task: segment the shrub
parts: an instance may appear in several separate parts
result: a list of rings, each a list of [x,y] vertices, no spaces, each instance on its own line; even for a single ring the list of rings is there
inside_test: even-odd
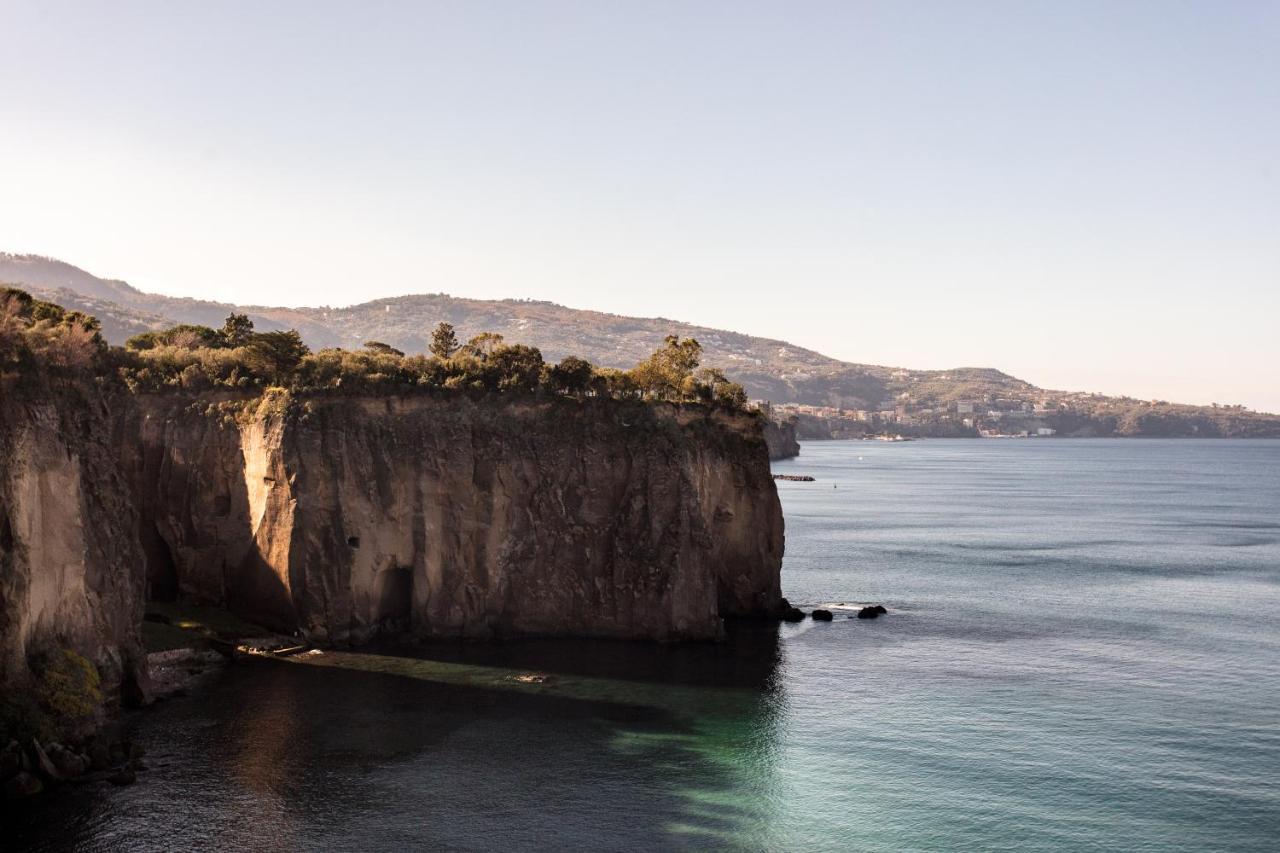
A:
[[[2,288],[0,292],[0,365],[18,365],[33,373],[37,368],[51,368],[54,373],[78,374],[90,371],[98,366],[106,350],[97,319],[76,311],[67,311],[58,305],[36,300],[26,292],[12,288]]]
[[[93,663],[71,649],[59,648],[33,658],[30,664],[35,686],[30,691],[17,691],[0,699],[0,738],[6,742],[11,738],[23,741],[35,738],[45,742],[81,732],[97,715],[103,700],[99,674]]]
[[[58,721],[68,723],[80,723],[92,718],[102,703],[99,674],[94,664],[71,649],[61,648],[38,660],[33,668],[38,680],[37,698],[41,706]]]

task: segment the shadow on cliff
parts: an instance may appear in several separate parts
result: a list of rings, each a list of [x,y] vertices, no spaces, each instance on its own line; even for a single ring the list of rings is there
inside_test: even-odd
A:
[[[133,718],[131,735],[146,746],[153,768],[139,785],[125,789],[98,788],[70,800],[44,802],[14,830],[11,849],[68,847],[114,837],[142,847],[201,837],[224,849],[352,849],[489,848],[646,849],[751,843],[768,823],[778,731],[778,699],[766,690],[738,690],[729,706],[713,700],[704,708],[663,707],[542,694],[538,689],[504,690],[427,681],[400,675],[257,660],[233,669],[198,696],[168,703]]]
[[[287,540],[273,540],[267,503],[287,503],[286,496],[276,496],[273,487],[287,478],[279,466],[262,465],[250,472],[243,430],[232,420],[193,415],[178,398],[155,401],[128,410],[115,422],[115,445],[120,448],[120,462],[138,511],[137,532],[144,559],[148,598],[160,601],[187,600],[197,604],[224,607],[241,617],[274,630],[291,633],[300,626],[288,582],[273,565],[288,548]],[[259,494],[257,511],[253,506],[253,493]]]

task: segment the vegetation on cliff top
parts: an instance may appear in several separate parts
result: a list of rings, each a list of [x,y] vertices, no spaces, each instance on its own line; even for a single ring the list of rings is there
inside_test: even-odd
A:
[[[295,392],[356,394],[420,390],[563,395],[711,405],[737,410],[747,407],[746,392],[716,368],[700,368],[702,349],[696,339],[668,336],[660,348],[630,370],[596,367],[582,358],[570,356],[548,365],[537,348],[506,342],[501,334],[482,333],[460,345],[452,325],[441,322],[431,334],[430,354],[409,355],[383,342],[369,341],[359,350],[328,348],[312,353],[296,330],[258,332],[246,314],[231,314],[220,329],[190,323],[135,335],[122,348],[106,346],[95,318],[38,300],[17,289],[0,290],[0,375],[20,376],[39,365],[50,366],[55,374],[95,375],[119,379],[133,392],[283,387]]]

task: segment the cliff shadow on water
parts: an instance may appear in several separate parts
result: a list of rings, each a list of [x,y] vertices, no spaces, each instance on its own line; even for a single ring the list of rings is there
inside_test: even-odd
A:
[[[777,626],[756,623],[733,629],[724,643],[667,645],[618,641],[548,641],[429,643],[402,654],[383,646],[378,655],[333,651],[292,661],[256,661],[236,667],[192,697],[167,703],[130,720],[132,738],[153,744],[151,781],[161,783],[176,807],[161,814],[147,808],[145,788],[76,791],[77,803],[42,803],[13,828],[15,850],[33,841],[73,843],[90,835],[164,845],[176,838],[203,838],[228,849],[349,849],[406,845],[470,846],[477,825],[485,826],[485,845],[523,849],[590,844],[598,849],[662,848],[730,844],[764,836],[777,795],[778,719],[784,700],[777,675]],[[57,812],[74,808],[82,819],[57,822]]]

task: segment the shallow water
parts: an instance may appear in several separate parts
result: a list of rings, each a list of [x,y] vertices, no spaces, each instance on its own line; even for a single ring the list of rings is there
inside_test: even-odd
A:
[[[133,788],[86,787],[5,817],[5,849],[598,849],[733,848],[756,849],[1277,849],[1280,827],[1280,441],[960,440],[905,443],[805,443],[801,458],[776,465],[776,471],[813,474],[816,483],[779,482],[787,519],[786,594],[802,606],[883,602],[892,612],[876,621],[850,619],[741,631],[727,644],[668,647],[614,643],[529,643],[322,656],[234,667],[194,697],[166,702],[129,719],[154,768]],[[546,683],[525,684],[513,677],[530,671],[550,674]]]

